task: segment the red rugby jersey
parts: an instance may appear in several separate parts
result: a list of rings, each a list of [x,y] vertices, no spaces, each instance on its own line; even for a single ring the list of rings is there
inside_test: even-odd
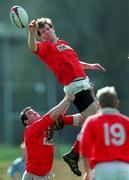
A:
[[[39,57],[49,68],[55,75],[60,83],[64,85],[68,85],[73,80],[76,78],[81,77],[85,77],[86,75],[85,71],[82,68],[77,55],[75,51],[70,47],[68,43],[62,40],[58,40],[57,43],[54,44],[48,41],[41,42],[37,42],[38,47],[38,51],[34,53],[39,56]]]
[[[51,125],[54,122],[50,119],[49,115],[45,115],[39,120],[35,122],[26,128],[24,134],[24,139],[26,147],[26,168],[27,172],[40,176],[46,175],[51,170],[53,161],[54,153],[54,148],[53,143],[50,143],[46,142],[46,131],[47,127]]]
[[[116,110],[112,110],[107,113],[108,112],[102,110],[102,113],[97,114],[90,117],[86,120],[82,128],[80,142],[80,151],[81,155],[89,160],[90,167],[93,168],[97,163],[117,160],[122,161],[129,163],[129,118],[121,114]],[[114,112],[116,113],[111,113]]]

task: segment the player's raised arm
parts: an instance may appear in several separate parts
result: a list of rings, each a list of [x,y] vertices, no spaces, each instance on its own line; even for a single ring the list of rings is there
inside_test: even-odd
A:
[[[28,36],[28,45],[31,51],[36,52],[38,48],[36,42],[36,35],[37,29],[36,22],[37,21],[33,20],[29,23],[28,28],[29,31]]]
[[[90,64],[91,63],[86,63],[82,61],[80,61],[81,64],[83,69],[88,69],[95,70],[99,70],[106,71],[105,68],[98,63]]]
[[[73,94],[70,93],[66,95],[65,96],[61,102],[56,106],[48,112],[50,116],[53,120],[55,120],[67,109],[74,99],[75,98]]]

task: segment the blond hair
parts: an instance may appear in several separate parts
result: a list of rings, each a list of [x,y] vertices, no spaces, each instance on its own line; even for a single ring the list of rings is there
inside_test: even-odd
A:
[[[47,24],[51,27],[50,28],[54,29],[54,27],[52,23],[52,20],[48,18],[44,17],[40,17],[42,18],[38,18],[36,21],[37,29],[37,35],[40,36],[41,36],[39,29],[43,28],[45,24]]]
[[[116,89],[115,91],[115,87],[111,86],[107,86],[98,90],[96,96],[99,103],[102,107],[115,107],[116,103],[118,99]]]

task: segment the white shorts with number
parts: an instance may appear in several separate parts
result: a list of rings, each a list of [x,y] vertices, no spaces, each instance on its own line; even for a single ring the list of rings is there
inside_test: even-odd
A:
[[[120,161],[111,161],[113,162],[99,163],[97,164],[94,169],[95,170],[93,174],[92,180],[129,180],[129,163],[127,163]]]

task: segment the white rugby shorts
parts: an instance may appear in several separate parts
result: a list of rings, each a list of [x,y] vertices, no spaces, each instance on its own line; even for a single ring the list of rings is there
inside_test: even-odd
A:
[[[109,162],[99,163],[95,166],[93,176],[91,179],[94,180],[129,180],[129,163],[128,163],[121,161],[111,161],[113,162]]]
[[[86,90],[90,88],[91,86],[89,80],[89,79],[86,75],[86,78],[81,80],[77,80],[76,82],[76,80],[71,82],[69,85],[63,87],[65,88],[63,89],[65,93],[66,94],[70,92],[74,94],[74,95],[83,90]]]
[[[39,176],[29,173],[26,171],[25,171],[22,177],[22,180],[33,180],[31,179],[36,180],[49,180],[51,176],[52,177],[53,176],[54,177],[53,173],[49,172],[51,173],[48,173],[44,176]]]

